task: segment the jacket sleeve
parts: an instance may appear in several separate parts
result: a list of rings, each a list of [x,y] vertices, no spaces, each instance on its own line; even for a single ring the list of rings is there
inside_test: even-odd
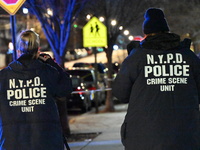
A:
[[[200,70],[199,73],[196,78],[197,85],[198,91],[199,105],[200,103]],[[199,65],[199,67],[200,67],[200,66]]]
[[[61,84],[61,89],[65,89],[65,86],[68,85],[66,91],[66,96],[68,97],[71,93],[73,91],[72,86],[72,82],[70,77],[68,73],[60,66],[55,62],[53,61],[55,60],[49,59],[48,58],[47,63],[48,63],[52,66],[56,68],[59,73],[59,77],[58,82],[60,86]]]
[[[198,93],[199,105],[200,103],[200,59],[198,58],[196,58],[194,64],[194,71],[195,71],[194,75],[197,87]]]
[[[63,71],[59,73],[59,76],[57,82],[58,88],[56,96],[59,97],[68,97],[71,93],[73,89],[72,88],[72,83],[71,78],[70,78],[68,73],[66,73],[63,69]]]
[[[73,91],[71,78],[70,77],[68,73],[61,67],[55,62],[51,59],[48,59],[47,64],[56,69],[57,75],[56,74],[55,84],[56,84],[54,88],[55,97],[68,97],[71,93]]]
[[[131,93],[132,86],[134,82],[131,77],[130,74],[130,69],[128,65],[130,64],[128,62],[125,58],[125,61],[123,62],[119,72],[117,76],[114,81],[112,89],[113,91],[113,95],[122,102],[124,103],[128,103],[129,102],[129,98]]]

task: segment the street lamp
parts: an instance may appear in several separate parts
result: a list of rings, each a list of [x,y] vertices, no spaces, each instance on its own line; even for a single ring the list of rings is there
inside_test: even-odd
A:
[[[53,16],[53,12],[52,9],[48,8],[47,9],[47,14],[51,16]]]
[[[116,20],[112,20],[111,23],[112,26],[114,26],[118,23],[117,22]]]
[[[119,46],[117,45],[113,45],[113,49],[116,50],[120,49],[119,48]]]
[[[23,8],[22,10],[25,15],[28,15],[26,17],[27,21],[26,28],[29,29],[30,27],[30,17],[29,12],[27,8]]]
[[[99,21],[104,22],[105,18],[103,17],[99,17]]]
[[[132,36],[130,36],[128,37],[131,42],[134,38],[133,36]]]
[[[128,35],[129,33],[128,29],[127,31],[126,29],[124,32],[124,35]]]
[[[121,26],[120,25],[119,30],[123,30],[123,26]]]
[[[23,8],[23,12],[24,14],[28,14],[28,12],[29,12],[27,8]]]
[[[89,13],[86,17],[87,20],[90,20],[91,19],[91,15]]]

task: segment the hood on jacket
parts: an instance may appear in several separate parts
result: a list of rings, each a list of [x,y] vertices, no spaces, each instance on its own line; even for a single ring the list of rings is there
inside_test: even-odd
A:
[[[162,34],[158,34],[151,36],[147,36],[140,44],[141,47],[147,49],[164,50],[168,50],[176,48],[180,46],[180,36],[176,34],[172,33],[160,33]]]

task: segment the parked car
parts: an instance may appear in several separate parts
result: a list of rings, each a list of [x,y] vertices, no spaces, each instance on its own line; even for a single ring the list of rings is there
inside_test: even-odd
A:
[[[112,64],[112,73],[113,77],[117,77],[116,76],[120,69],[120,63],[116,62],[115,62],[113,63]],[[107,63],[103,64],[107,67],[105,68],[108,68],[108,64]]]
[[[65,60],[68,61],[75,60],[76,59],[75,52],[72,50],[68,50],[65,55]]]
[[[85,48],[87,52],[88,56],[89,55],[93,54],[93,52],[92,48]]]
[[[76,76],[71,75],[70,77],[72,81],[73,91],[73,92],[69,98],[67,100],[67,106],[69,109],[74,108],[80,108],[82,112],[86,112],[91,109],[92,105],[92,97],[90,93],[88,92],[84,92],[82,91],[86,91],[90,90],[86,87],[86,85],[80,77],[75,75]]]
[[[80,58],[88,56],[88,54],[86,50],[87,49],[81,48],[76,49],[74,50]]]
[[[103,104],[101,103],[105,102],[106,95],[105,88],[105,83],[101,81],[97,81],[96,77],[95,79],[95,74],[94,69],[78,67],[73,67],[75,68],[67,69],[66,72],[73,76],[78,76],[81,80],[85,88],[85,91],[89,93],[89,97],[93,105],[95,104],[95,100],[99,101],[98,102],[98,104]],[[98,90],[95,95],[94,91],[98,89]],[[95,83],[97,82],[97,87],[95,87]]]
[[[65,60],[68,61],[79,59],[83,57],[89,56],[88,55],[88,54],[87,50],[83,48],[78,48],[80,49],[68,50],[67,49],[65,56]]]
[[[97,63],[97,80],[102,82],[106,82],[105,81],[107,77],[107,69],[104,64],[100,63]],[[74,63],[73,67],[84,67],[88,68],[95,69],[95,63],[89,63],[81,62],[77,62],[79,63]]]

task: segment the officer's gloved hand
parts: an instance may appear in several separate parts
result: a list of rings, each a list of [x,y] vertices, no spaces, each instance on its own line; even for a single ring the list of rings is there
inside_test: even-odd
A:
[[[43,61],[44,62],[45,62],[49,59],[51,59],[51,56],[48,54],[44,53],[40,53],[39,57],[37,58]]]
[[[38,58],[39,59],[45,63],[47,63],[52,66],[54,67],[59,71],[63,71],[63,69],[52,59],[50,55],[45,53],[41,53]]]

